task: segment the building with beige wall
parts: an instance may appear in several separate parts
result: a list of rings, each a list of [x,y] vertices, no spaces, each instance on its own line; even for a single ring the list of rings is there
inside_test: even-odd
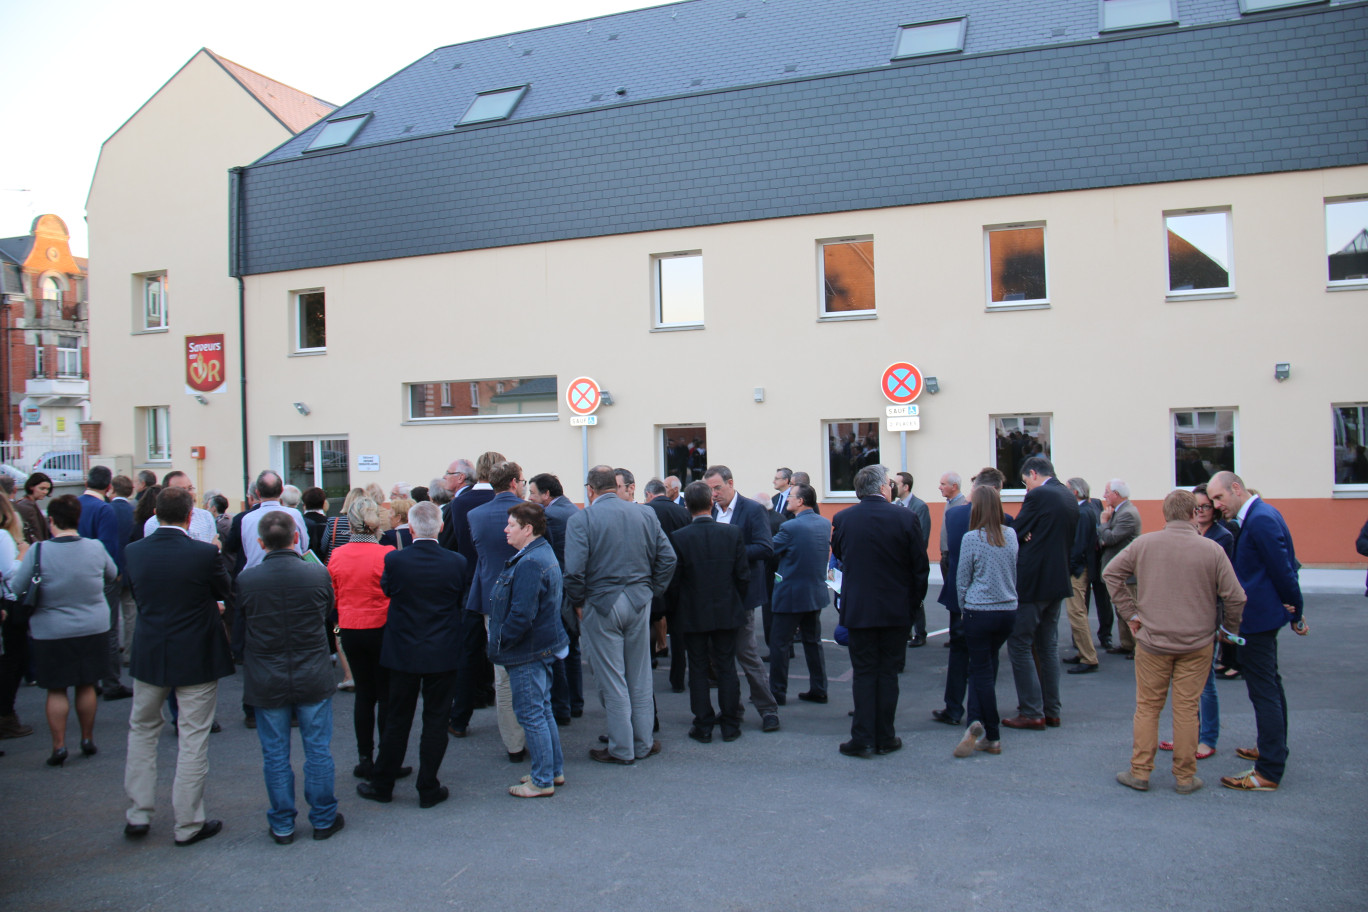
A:
[[[104,352],[91,352],[92,417],[100,423],[100,455],[125,471],[150,469],[160,476],[173,467],[198,475],[200,485],[240,492],[244,472],[240,438],[241,418],[237,282],[228,274],[228,168],[249,162],[329,112],[333,107],[202,48],[102,145],[87,202],[92,267],[91,296],[102,303],[90,316],[91,335],[109,344]],[[205,360],[205,393],[187,383],[187,370],[192,354],[187,337],[222,335],[222,365],[211,375],[216,360]],[[203,460],[191,459],[190,447],[205,447]]]

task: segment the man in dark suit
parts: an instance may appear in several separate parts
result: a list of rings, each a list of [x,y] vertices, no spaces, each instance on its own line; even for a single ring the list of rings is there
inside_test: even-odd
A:
[[[128,586],[125,562],[125,552],[132,531],[134,507],[131,499],[134,487],[133,480],[126,476],[120,475],[113,477],[111,484],[112,497],[108,503],[116,515],[120,554],[116,564],[119,574],[120,623],[121,660],[126,664],[131,654],[133,634],[136,624],[136,605]]]
[[[449,732],[455,737],[465,737],[473,710],[491,705],[495,703],[493,667],[487,660],[485,614],[466,610],[463,614],[463,628],[457,680],[449,724]],[[463,489],[450,504],[443,532],[447,537],[444,546],[461,554],[466,561],[463,591],[472,592],[478,557],[470,532],[468,516],[472,510],[494,499],[495,492],[489,482],[489,475],[492,465],[506,461],[502,454],[488,450],[478,458],[475,470],[476,484]]]
[[[1290,621],[1293,632],[1304,637],[1310,630],[1303,616],[1304,604],[1298,577],[1299,568],[1290,532],[1280,512],[1247,489],[1239,476],[1226,470],[1213,475],[1206,491],[1215,505],[1226,517],[1237,521],[1241,531],[1235,546],[1234,569],[1247,598],[1239,632],[1246,642],[1239,649],[1242,670],[1256,718],[1257,748],[1237,748],[1237,756],[1254,762],[1254,769],[1243,775],[1221,777],[1222,786],[1237,790],[1276,791],[1284,774],[1287,756],[1287,702],[1278,668],[1277,634]]]
[[[458,549],[455,539],[455,527],[452,521],[452,508],[457,501],[470,492],[475,480],[475,469],[468,459],[457,459],[450,463],[442,479],[442,485],[449,496],[447,502],[441,507],[443,526],[438,538],[440,546],[454,551]]]
[[[774,732],[780,728],[777,702],[769,689],[767,670],[759,658],[754,629],[754,609],[763,606],[766,596],[764,564],[773,552],[772,538],[765,509],[759,504],[737,494],[730,469],[724,465],[712,465],[703,472],[703,481],[711,489],[714,503],[713,516],[720,523],[736,525],[742,533],[750,566],[749,588],[744,603],[746,610],[743,626],[738,629],[737,660],[747,679],[752,703],[761,715],[763,732]],[[738,717],[744,712],[738,708]]]
[[[1002,720],[1002,725],[1016,729],[1039,730],[1060,725],[1058,621],[1062,601],[1072,592],[1069,562],[1079,517],[1078,505],[1069,489],[1057,479],[1051,462],[1043,456],[1031,456],[1021,464],[1021,478],[1028,492],[1013,526],[1018,540],[1017,573],[1018,605],[1016,623],[1007,645],[1018,695],[1018,715]]]
[[[831,601],[826,575],[830,551],[831,522],[811,510],[817,496],[811,485],[799,484],[788,489],[788,508],[796,515],[780,528],[772,543],[779,563],[773,598],[773,624],[770,645],[770,688],[777,702],[786,701],[790,649],[796,632],[801,637],[810,681],[809,690],[798,695],[801,700],[817,703],[827,703],[827,679],[820,633],[820,613]]]
[[[733,741],[740,737],[740,689],[735,660],[736,631],[741,627],[746,610],[742,600],[749,591],[750,567],[739,528],[716,522],[711,516],[712,492],[704,482],[693,482],[685,488],[685,499],[693,516],[691,524],[677,530],[672,541],[678,558],[672,588],[678,600],[671,622],[672,636],[680,636],[689,654],[689,688],[693,723],[688,736],[702,743],[711,742],[713,725],[720,724],[724,741]],[[715,712],[710,701],[708,668],[716,668],[719,710]]]
[[[832,554],[843,566],[841,609],[842,623],[848,628],[853,680],[854,711],[850,740],[839,745],[844,755],[866,758],[873,753],[886,754],[902,748],[893,726],[899,692],[897,668],[906,651],[906,633],[916,606],[922,602],[928,587],[929,565],[925,542],[915,515],[890,503],[891,485],[886,468],[873,464],[857,471],[853,484],[860,502],[837,514],[833,522]]]
[[[770,498],[771,504],[771,511],[786,519],[791,518],[792,512],[787,502],[789,497],[793,473],[789,468],[781,467],[776,469],[773,486],[776,493]]]
[[[189,490],[171,487],[158,494],[156,515],[161,525],[153,534],[128,546],[127,569],[139,609],[130,670],[134,686],[124,786],[130,801],[125,834],[131,838],[146,836],[155,804],[157,745],[163,723],[160,707],[174,689],[179,706],[177,771],[172,795],[176,845],[189,845],[218,834],[222,821],[205,819],[203,792],[207,768],[207,742],[216,706],[217,680],[235,673],[220,619],[221,605],[232,586],[214,545],[190,540],[188,533],[194,499]]]
[[[685,686],[685,676],[688,663],[685,654],[686,647],[683,640],[674,628],[673,618],[676,600],[675,586],[671,587],[652,601],[652,616],[664,619],[670,642],[670,667],[669,678],[672,690],[677,693],[683,693]],[[645,506],[654,511],[663,531],[673,545],[674,532],[690,524],[689,510],[670,501],[667,497],[664,483],[658,479],[650,479],[643,488],[646,496]]]
[[[553,669],[552,698],[553,711],[558,725],[569,725],[572,718],[582,717],[584,703],[578,621],[563,599],[562,621],[570,642],[568,654],[565,659],[557,659]],[[544,472],[528,480],[527,500],[543,507],[547,525],[547,537],[563,573],[564,565],[565,530],[569,519],[578,512],[578,507],[564,495],[563,487],[557,476]]]
[[[477,563],[465,607],[466,623],[486,624],[489,602],[505,562],[517,553],[517,549],[508,543],[504,530],[508,521],[508,509],[522,502],[521,494],[526,485],[521,467],[515,462],[501,461],[490,467],[488,479],[495,496],[466,515],[468,532],[461,539],[470,539]],[[513,711],[512,696],[507,673],[503,666],[494,666],[494,687],[499,731],[511,761],[516,762],[526,758],[526,744],[524,732]]]
[[[372,780],[356,786],[360,797],[383,802],[390,802],[395,781],[404,774],[402,766],[420,691],[424,704],[419,747],[419,771],[416,783],[421,808],[429,808],[447,799],[449,792],[436,778],[448,744],[444,728],[455,685],[458,649],[461,633],[462,581],[465,577],[464,557],[442,548],[436,540],[442,523],[439,508],[428,501],[411,508],[408,521],[415,537],[411,546],[387,554],[380,587],[391,599],[380,661],[391,673],[386,723]]]
[[[1097,528],[1100,512],[1094,512],[1089,496],[1091,489],[1084,478],[1076,477],[1068,479],[1067,486],[1078,502],[1079,517],[1070,557],[1071,593],[1066,606],[1076,655],[1062,660],[1064,664],[1073,665],[1068,674],[1081,674],[1095,672],[1098,668],[1098,661],[1087,619],[1089,585],[1098,576],[1097,561]]]
[[[931,522],[928,504],[913,493],[914,477],[909,473],[904,471],[892,476],[893,483],[894,503],[910,510],[916,515],[922,531],[924,540],[929,541]],[[927,638],[927,629],[924,604],[919,604],[915,612],[909,639],[910,648],[918,648],[925,646]]]
[[[86,488],[80,497],[81,510],[78,531],[81,537],[100,540],[116,567],[123,568],[123,541],[119,537],[117,512],[106,500],[112,484],[112,473],[106,466],[93,466],[88,474]],[[120,680],[122,665],[122,650],[120,629],[122,581],[117,579],[105,586],[105,596],[109,606],[110,622],[107,672],[101,683],[105,700],[110,701],[129,697],[133,694]]]

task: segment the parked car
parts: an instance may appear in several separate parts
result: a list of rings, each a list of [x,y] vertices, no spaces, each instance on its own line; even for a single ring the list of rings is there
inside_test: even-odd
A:
[[[0,474],[8,476],[14,480],[17,491],[22,495],[23,487],[30,474],[9,464],[0,464]]]
[[[72,484],[84,484],[87,475],[82,452],[76,451],[50,451],[43,454],[34,464],[33,471],[40,471],[48,475],[55,485]]]

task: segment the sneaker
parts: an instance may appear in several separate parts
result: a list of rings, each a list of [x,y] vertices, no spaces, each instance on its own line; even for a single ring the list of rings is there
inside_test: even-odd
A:
[[[1147,791],[1149,788],[1149,783],[1147,779],[1140,779],[1127,770],[1116,774],[1116,779],[1119,783],[1138,791]]]
[[[1000,741],[989,741],[985,739],[979,739],[974,746],[974,751],[984,752],[993,755],[999,755],[1001,751]]]
[[[976,743],[984,736],[985,732],[981,722],[975,721],[967,727],[961,739],[952,752],[955,758],[967,758],[974,753]]]
[[[774,732],[780,730],[780,721],[777,713],[765,713],[762,719],[762,732]]]
[[[1178,794],[1187,795],[1199,790],[1204,786],[1204,781],[1195,776],[1191,780],[1185,783],[1179,782],[1175,784],[1175,790]]]

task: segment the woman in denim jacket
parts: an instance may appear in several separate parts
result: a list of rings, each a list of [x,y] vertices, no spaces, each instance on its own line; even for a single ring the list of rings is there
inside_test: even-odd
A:
[[[569,641],[561,622],[562,575],[553,550],[545,538],[546,520],[541,505],[520,503],[510,508],[505,534],[508,543],[519,551],[506,562],[490,599],[488,652],[490,661],[507,668],[515,715],[525,734],[532,772],[508,790],[512,796],[527,798],[552,796],[556,785],[564,785],[562,750],[550,700],[553,662],[568,655]]]

